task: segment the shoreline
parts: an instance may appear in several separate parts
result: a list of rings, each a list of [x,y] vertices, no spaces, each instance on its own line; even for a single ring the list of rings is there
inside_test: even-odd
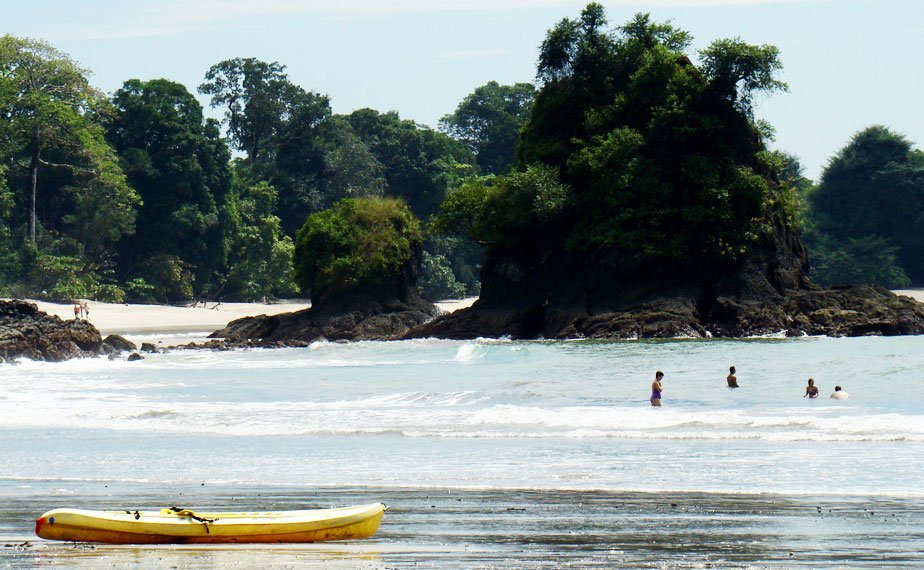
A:
[[[111,333],[124,336],[195,333],[209,334],[224,327],[233,320],[249,316],[272,315],[302,310],[312,307],[309,300],[284,300],[279,302],[267,303],[209,303],[204,306],[190,306],[119,304],[88,301],[89,311],[88,321],[98,329],[104,338]],[[38,309],[50,315],[57,316],[63,320],[74,319],[73,305],[30,299],[24,299],[37,305]],[[467,299],[446,300],[435,303],[442,311],[451,312],[471,305],[477,298],[472,297]]]
[[[923,502],[869,497],[844,498],[822,494],[806,496],[720,496],[689,492],[634,493],[630,492],[501,490],[468,491],[425,488],[343,487],[295,489],[275,486],[225,487],[190,483],[172,487],[151,484],[105,487],[99,483],[67,485],[74,495],[60,496],[56,484],[40,485],[24,495],[11,497],[0,510],[0,539],[7,545],[0,557],[13,567],[31,567],[37,559],[95,569],[128,566],[221,567],[235,565],[272,567],[345,568],[431,567],[554,568],[569,566],[592,568],[635,568],[656,566],[749,568],[916,567],[922,560],[915,530],[924,516]],[[280,510],[361,504],[383,500],[389,508],[374,538],[344,542],[304,544],[162,545],[94,545],[90,547],[37,539],[31,532],[32,520],[47,509],[59,507],[100,509],[181,504],[187,507],[220,510]]]

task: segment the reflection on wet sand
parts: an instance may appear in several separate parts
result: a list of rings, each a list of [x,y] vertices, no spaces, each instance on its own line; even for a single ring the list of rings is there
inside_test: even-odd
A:
[[[141,568],[314,567],[334,568],[457,567],[554,568],[569,565],[582,568],[715,567],[807,568],[848,566],[852,568],[919,567],[924,561],[919,546],[924,537],[924,499],[908,500],[861,497],[800,497],[773,495],[726,495],[699,493],[670,493],[666,494],[544,490],[366,489],[195,488],[170,488],[158,493],[139,485],[100,489],[93,483],[81,483],[66,497],[50,489],[33,488],[29,497],[17,493],[0,505],[0,566],[15,568]],[[293,545],[209,545],[118,546],[44,542],[33,537],[30,528],[36,512],[65,505],[84,508],[117,508],[127,505],[152,505],[179,499],[187,505],[206,508],[229,507],[263,510],[333,506],[365,502],[373,497],[391,506],[375,539],[354,542]]]

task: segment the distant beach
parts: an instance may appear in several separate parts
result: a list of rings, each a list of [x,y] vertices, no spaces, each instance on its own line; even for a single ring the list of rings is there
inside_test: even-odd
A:
[[[132,335],[150,334],[210,332],[220,329],[233,320],[249,316],[268,315],[298,311],[312,307],[309,300],[285,300],[271,303],[227,303],[209,302],[192,306],[149,305],[135,304],[118,304],[89,301],[89,320],[104,336],[109,334]],[[40,310],[65,320],[74,318],[73,305],[32,300]],[[450,312],[471,305],[477,298],[441,301],[436,304],[441,310]]]
[[[924,302],[924,289],[908,289],[906,290],[893,290],[893,294],[894,293],[905,296],[910,297],[920,302]]]

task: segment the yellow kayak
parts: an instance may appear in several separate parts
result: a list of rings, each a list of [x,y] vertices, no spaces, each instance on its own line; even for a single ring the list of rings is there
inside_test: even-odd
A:
[[[157,511],[101,511],[70,509],[57,509],[47,512],[37,519],[35,531],[38,537],[55,540],[128,544],[189,543],[286,543],[360,539],[371,537],[377,531],[386,508],[381,502],[365,505],[341,508],[272,512],[195,512],[174,507]]]

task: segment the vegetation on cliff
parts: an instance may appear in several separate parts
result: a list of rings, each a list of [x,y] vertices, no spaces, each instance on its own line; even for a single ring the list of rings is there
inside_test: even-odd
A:
[[[518,172],[466,184],[450,194],[436,223],[436,229],[460,228],[488,248],[487,269],[482,296],[488,299],[522,280],[541,303],[570,287],[578,303],[602,301],[616,289],[604,282],[659,279],[663,288],[672,284],[702,285],[710,276],[731,269],[756,248],[765,247],[775,232],[794,232],[795,196],[792,188],[778,183],[773,156],[764,147],[762,126],[753,119],[753,100],[757,94],[786,88],[775,76],[780,67],[777,50],[770,46],[752,46],[737,40],[720,40],[701,52],[702,64],[697,68],[685,52],[690,34],[640,15],[614,31],[608,30],[602,6],[590,3],[577,20],[564,19],[551,30],[542,46],[537,76],[541,85],[518,147]],[[525,268],[523,278],[509,274],[511,267]],[[563,267],[568,269],[568,280],[556,280]]]

